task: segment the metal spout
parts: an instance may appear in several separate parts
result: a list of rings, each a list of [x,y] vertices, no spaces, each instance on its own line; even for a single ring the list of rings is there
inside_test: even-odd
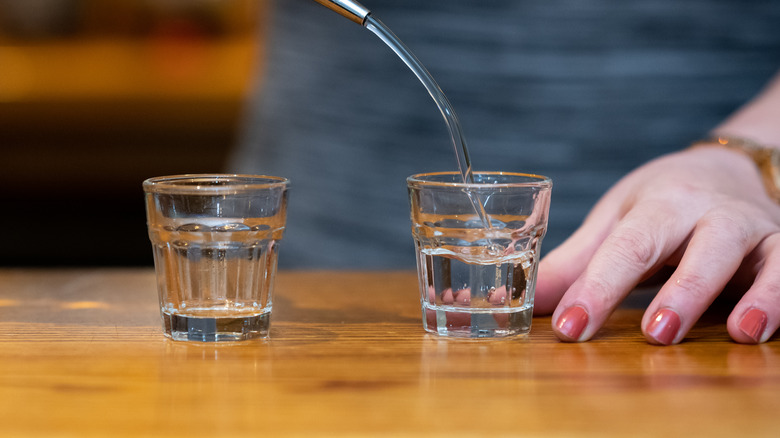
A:
[[[370,13],[370,11],[356,1],[348,0],[314,0],[318,3],[332,10],[358,24],[364,25],[366,18]]]

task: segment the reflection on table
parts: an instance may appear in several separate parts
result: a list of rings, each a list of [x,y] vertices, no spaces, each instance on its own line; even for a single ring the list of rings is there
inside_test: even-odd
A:
[[[225,345],[174,342],[162,337],[153,270],[149,269],[112,270],[0,270],[0,430],[7,436],[148,436],[152,435],[225,436],[267,433],[271,435],[470,435],[515,436],[525,433],[536,436],[773,436],[780,424],[776,411],[780,403],[780,344],[775,340],[760,346],[739,345],[728,340],[724,314],[708,313],[680,346],[662,347],[648,345],[638,331],[642,310],[630,306],[619,309],[591,343],[561,344],[552,333],[549,318],[536,318],[530,337],[472,341],[439,338],[422,332],[416,276],[413,272],[283,272],[279,275],[269,340]],[[639,291],[631,306],[646,302],[652,293]]]

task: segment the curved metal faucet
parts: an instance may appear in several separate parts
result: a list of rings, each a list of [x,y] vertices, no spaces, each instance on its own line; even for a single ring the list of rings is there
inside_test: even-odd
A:
[[[361,25],[364,25],[366,19],[370,12],[369,10],[357,2],[350,0],[314,0],[318,3],[334,11],[356,23]]]

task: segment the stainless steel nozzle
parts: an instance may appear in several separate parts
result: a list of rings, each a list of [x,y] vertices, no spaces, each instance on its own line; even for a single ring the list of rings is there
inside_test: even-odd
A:
[[[370,11],[356,1],[348,0],[314,0],[318,3],[361,25],[364,25],[366,18],[370,13]]]

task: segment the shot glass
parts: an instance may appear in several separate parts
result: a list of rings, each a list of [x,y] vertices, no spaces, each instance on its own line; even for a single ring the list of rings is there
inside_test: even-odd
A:
[[[285,228],[288,179],[266,176],[205,174],[155,177],[144,181],[148,230],[153,249],[163,329],[165,335],[175,340],[208,342],[235,341],[266,337],[269,330],[274,282],[277,264],[278,246]]]
[[[546,231],[552,184],[549,178],[538,175],[502,172],[474,172],[474,183],[464,183],[461,174],[456,172],[414,174],[407,179],[411,208],[412,232],[416,247],[418,274],[424,327],[426,331],[444,336],[468,338],[489,338],[527,334],[531,328],[536,278],[541,242]]]

